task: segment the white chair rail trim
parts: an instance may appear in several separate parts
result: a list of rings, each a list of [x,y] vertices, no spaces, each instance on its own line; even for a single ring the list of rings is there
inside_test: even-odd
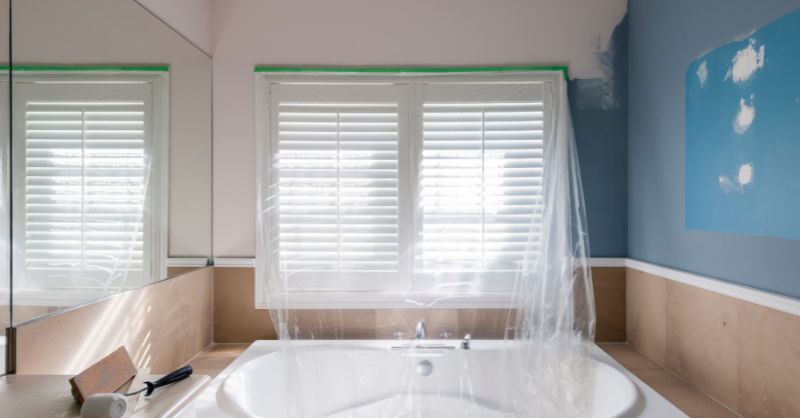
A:
[[[171,257],[167,259],[167,267],[204,267],[208,265],[208,258],[202,257]]]
[[[255,258],[232,258],[225,257],[221,258],[214,258],[213,263],[215,267],[249,267],[254,268],[256,264],[255,263]]]
[[[798,316],[800,316],[800,299],[784,296],[769,292],[708,277],[632,259],[626,259],[625,266],[630,268],[678,282],[752,303]]]

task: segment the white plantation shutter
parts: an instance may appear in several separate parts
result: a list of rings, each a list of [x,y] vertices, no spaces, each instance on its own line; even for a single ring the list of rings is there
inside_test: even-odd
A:
[[[465,277],[488,279],[484,287],[493,287],[492,280],[509,282],[517,272],[529,242],[532,227],[537,231],[542,209],[541,191],[544,144],[545,103],[541,83],[522,88],[512,85],[462,86],[454,85],[427,87],[422,111],[423,127],[420,204],[422,215],[421,270],[427,274],[437,274],[440,280],[449,274],[456,279]]]
[[[425,104],[424,109],[424,131],[422,169],[423,255],[424,270],[428,272],[516,272],[527,244],[534,215],[541,212],[541,182],[543,155],[543,109],[541,103],[476,103],[472,104]]]
[[[17,130],[23,138],[15,138],[17,196],[15,204],[15,222],[25,233],[19,237],[25,250],[16,252],[23,258],[25,283],[37,286],[75,287],[138,286],[150,276],[145,207],[147,195],[148,157],[152,105],[149,85],[36,84],[19,89],[17,100],[23,110],[16,120],[25,122]]]
[[[543,209],[541,196],[544,150],[551,101],[550,84],[542,82],[512,83],[449,83],[433,77],[427,82],[408,79],[390,86],[364,80],[364,84],[324,83],[321,78],[312,83],[269,83],[268,135],[271,152],[269,187],[270,204],[272,251],[279,255],[272,269],[287,279],[286,284],[296,290],[374,290],[431,293],[468,289],[472,292],[510,292],[533,231],[534,247]]]
[[[125,269],[140,274],[143,267],[143,208],[145,195],[144,102],[104,102],[40,103],[31,101],[26,106],[26,216],[25,223],[26,245],[26,266],[28,270],[50,269],[69,270]]]
[[[315,288],[336,288],[353,285],[349,280],[358,280],[358,288],[384,287],[397,277],[399,266],[399,144],[404,91],[395,86],[375,86],[371,88],[348,86],[273,86],[273,99],[274,165],[277,175],[275,187],[279,206],[278,221],[280,271],[295,280],[318,279],[310,283]]]

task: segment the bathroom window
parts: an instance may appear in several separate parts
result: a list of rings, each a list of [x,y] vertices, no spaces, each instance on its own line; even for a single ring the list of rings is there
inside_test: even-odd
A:
[[[417,265],[422,274],[437,275],[437,282],[448,276],[459,282],[465,279],[476,280],[507,281],[516,274],[531,232],[531,225],[539,222],[544,129],[544,104],[540,101],[481,101],[481,93],[475,98],[459,97],[460,86],[440,86],[427,95],[421,110],[422,122],[421,160],[418,170],[421,188],[417,204],[420,209],[422,222],[418,243],[420,256]],[[487,85],[486,96],[503,87]],[[471,85],[467,90],[473,94]]]
[[[273,124],[275,144],[274,167],[278,174],[276,188],[279,209],[276,218],[279,235],[279,270],[293,276],[294,280],[315,280],[323,277],[331,287],[350,287],[348,277],[356,276],[361,280],[365,279],[380,287],[394,279],[399,272],[400,220],[400,182],[399,139],[405,135],[407,112],[404,88],[395,86],[308,86],[284,85],[274,87],[274,110],[277,123]]]
[[[262,227],[268,224],[259,257],[268,249],[271,261],[260,260],[258,264],[283,277],[284,284],[298,294],[343,293],[347,299],[354,291],[374,295],[443,294],[449,291],[494,295],[510,293],[533,228],[535,234],[541,221],[542,164],[549,122],[552,84],[546,76],[526,75],[496,79],[492,74],[383,76],[374,74],[326,76],[257,73],[259,152]]]
[[[115,288],[134,288],[150,282],[165,266],[165,240],[156,237],[166,236],[166,184],[160,180],[167,172],[168,135],[165,74],[138,75],[63,73],[49,71],[45,74],[19,75],[14,77],[14,108],[13,167],[15,174],[13,211],[15,246],[21,251],[15,251],[15,297],[25,298],[25,288],[38,289],[31,303],[53,303],[41,289],[97,290],[111,286]],[[54,293],[48,297],[63,302],[63,294]]]

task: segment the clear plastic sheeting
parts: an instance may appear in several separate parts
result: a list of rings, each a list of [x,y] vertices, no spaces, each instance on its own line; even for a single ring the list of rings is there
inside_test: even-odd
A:
[[[14,71],[12,160],[13,232],[13,288],[15,305],[27,307],[26,315],[14,315],[17,322],[151,283],[154,277],[163,277],[164,259],[156,255],[165,247],[159,235],[158,211],[167,187],[166,173],[153,176],[166,157],[167,138],[161,129],[169,124],[160,113],[160,97],[167,75],[155,72],[81,70],[72,68],[52,68],[39,71]]]
[[[561,71],[387,72],[257,72],[258,255],[257,260],[257,305],[268,308],[282,344],[285,405],[276,407],[276,417],[564,417],[592,417],[593,349],[595,318],[588,254],[588,237],[576,147],[564,80]],[[375,340],[395,340],[374,349],[357,348],[339,340]],[[501,349],[480,346],[479,339],[505,340]],[[308,346],[299,340],[331,340],[331,344]]]

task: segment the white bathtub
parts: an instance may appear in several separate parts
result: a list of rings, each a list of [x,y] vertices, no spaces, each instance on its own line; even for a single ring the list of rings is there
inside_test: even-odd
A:
[[[506,388],[503,377],[506,373],[496,360],[496,350],[502,347],[503,341],[473,341],[473,349],[469,351],[454,350],[442,356],[416,355],[409,357],[388,349],[397,341],[305,341],[301,345],[316,347],[317,353],[326,350],[324,346],[338,345],[335,356],[341,355],[343,345],[360,352],[346,355],[345,359],[358,358],[365,362],[376,362],[375,376],[364,376],[364,367],[360,371],[362,387],[356,379],[349,385],[342,384],[349,378],[342,375],[342,368],[330,367],[334,374],[326,376],[324,372],[315,367],[315,381],[328,391],[312,391],[328,398],[316,400],[317,409],[310,408],[315,417],[338,418],[358,409],[361,417],[369,417],[369,409],[379,407],[382,400],[397,398],[396,380],[391,377],[392,362],[408,376],[408,366],[427,359],[433,364],[433,372],[428,377],[414,376],[417,380],[417,402],[424,402],[425,388],[435,387],[435,402],[430,403],[455,414],[434,413],[431,417],[457,416],[466,409],[481,416],[511,417],[501,403]],[[197,418],[285,418],[285,385],[279,341],[257,341],[213,381],[210,387],[196,399]],[[595,409],[593,418],[689,418],[600,350],[596,349],[594,354],[596,387],[593,405]],[[470,371],[479,374],[480,379],[471,378],[473,395],[468,402],[462,402],[458,396],[447,396],[464,391],[446,391],[448,382],[456,381],[453,372],[464,373],[463,369],[454,366],[463,363],[465,355],[469,356]],[[362,383],[379,378],[382,384],[366,390]],[[324,353],[314,359],[324,359]],[[379,349],[371,352],[364,349]]]
[[[497,347],[484,347],[465,350],[410,349],[390,350],[390,340],[383,349],[354,346],[332,346],[300,347],[292,351],[293,374],[302,382],[302,393],[295,407],[303,410],[302,416],[332,418],[394,416],[409,416],[409,410],[424,411],[424,417],[515,417],[510,400],[520,381],[518,363],[509,352]],[[226,409],[232,416],[244,418],[285,418],[285,389],[283,353],[278,352],[259,357],[244,364],[229,375],[222,386],[222,393],[226,400]],[[593,360],[594,378],[593,418],[619,418],[631,410],[638,396],[636,388],[630,379],[609,365]]]

